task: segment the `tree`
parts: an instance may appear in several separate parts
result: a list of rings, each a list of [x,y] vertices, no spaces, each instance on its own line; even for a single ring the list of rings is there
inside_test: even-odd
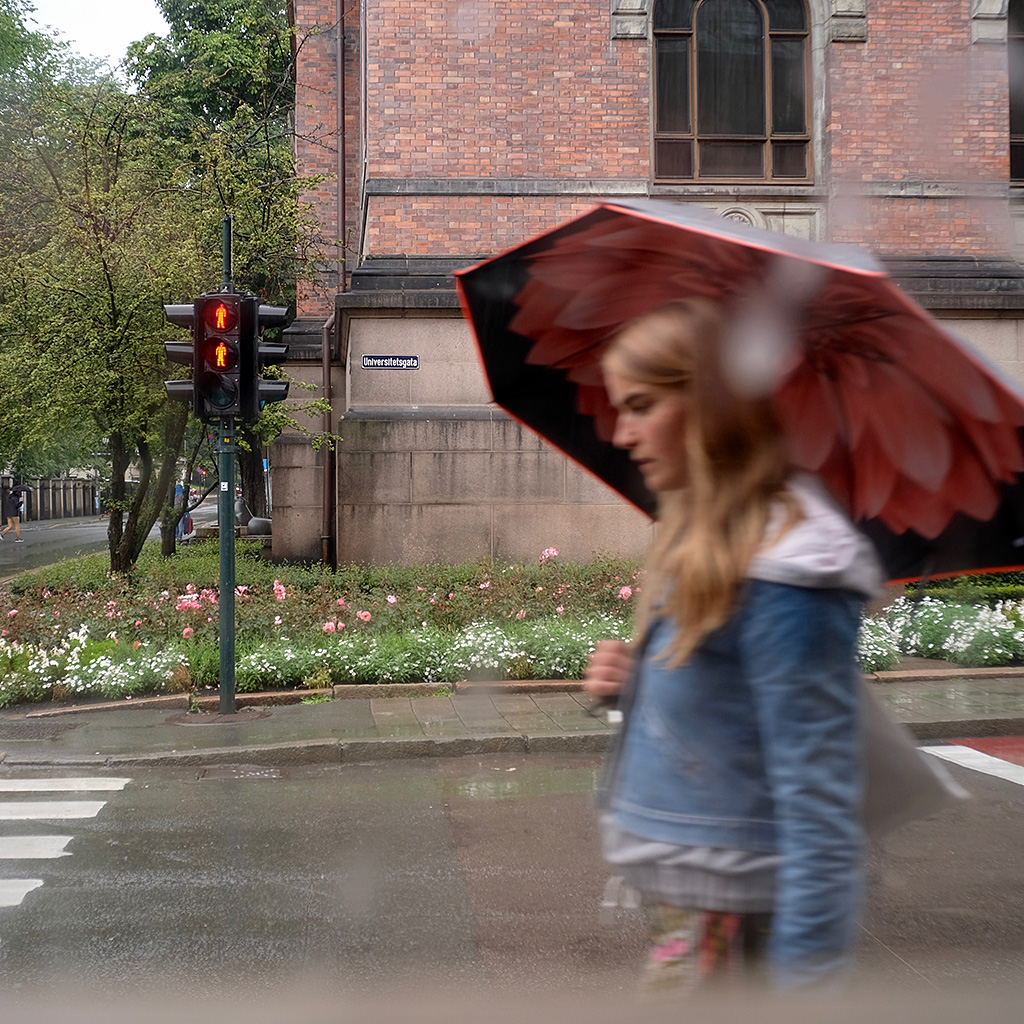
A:
[[[153,36],[132,47],[126,65],[134,91],[43,42],[35,65],[22,63],[3,96],[0,149],[6,172],[0,180],[0,397],[0,453],[18,454],[52,436],[81,437],[83,449],[97,450],[102,437],[111,464],[109,545],[112,571],[128,571],[155,522],[161,522],[164,553],[174,551],[173,493],[188,420],[184,406],[166,401],[161,381],[168,375],[162,342],[180,339],[180,329],[164,323],[162,302],[187,302],[220,280],[220,223],[226,213],[234,217],[235,280],[263,301],[281,305],[293,302],[296,280],[316,254],[315,222],[299,200],[308,183],[294,175],[288,117],[293,95],[292,38],[282,9],[253,0],[165,1],[160,4],[173,28],[166,41]],[[253,464],[262,470],[258,441],[253,443]]]
[[[233,274],[236,284],[269,304],[294,306],[296,283],[319,254],[318,223],[301,201],[301,194],[313,181],[296,176],[293,155],[291,119],[295,92],[295,54],[298,46],[284,4],[255,0],[157,0],[170,31],[165,38],[152,35],[130,47],[125,67],[132,83],[162,111],[164,132],[178,141],[193,163],[193,187],[204,192],[204,203],[232,216],[234,240]],[[243,495],[255,515],[267,515],[262,449],[281,429],[278,419],[271,417],[256,430],[243,429],[239,454]]]
[[[168,332],[161,306],[167,295],[189,290],[210,273],[211,253],[203,237],[210,232],[192,200],[186,168],[170,143],[152,129],[153,109],[143,98],[130,95],[110,79],[85,84],[55,83],[24,109],[24,120],[8,138],[0,251],[0,381],[13,406],[29,410],[38,431],[44,423],[53,434],[69,424],[92,423],[96,434],[106,438],[111,464],[108,536],[112,571],[128,571],[173,487],[174,468],[185,427],[185,409],[167,404],[162,385],[165,369],[162,341]],[[134,466],[137,478],[129,485],[129,472]]]

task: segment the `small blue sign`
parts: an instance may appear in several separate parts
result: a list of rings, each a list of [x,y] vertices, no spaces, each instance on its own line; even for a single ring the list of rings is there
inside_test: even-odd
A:
[[[419,369],[419,357],[415,355],[362,355],[362,369]]]

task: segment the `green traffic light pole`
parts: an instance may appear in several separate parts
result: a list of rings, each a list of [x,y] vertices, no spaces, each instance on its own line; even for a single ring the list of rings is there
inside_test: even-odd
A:
[[[233,417],[221,417],[219,425],[217,449],[218,454],[220,487],[218,499],[220,599],[219,603],[220,661],[219,709],[221,715],[235,715],[235,572],[234,491],[236,440]],[[223,218],[222,228],[223,289],[233,291],[231,259],[231,217]]]
[[[236,443],[233,418],[225,417],[220,420],[217,448],[219,459],[220,487],[218,505],[220,564],[219,568],[220,586],[219,613],[220,657],[219,712],[222,716],[235,714],[235,542],[234,517],[234,478]]]

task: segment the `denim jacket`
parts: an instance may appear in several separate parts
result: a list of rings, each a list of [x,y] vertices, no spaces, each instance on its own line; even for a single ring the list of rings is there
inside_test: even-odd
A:
[[[812,983],[846,966],[857,932],[863,889],[862,774],[855,647],[863,594],[834,585],[845,578],[831,571],[807,576],[801,585],[769,579],[748,579],[730,619],[705,639],[683,667],[668,669],[660,656],[672,638],[673,625],[662,619],[652,625],[640,654],[636,676],[623,696],[624,723],[609,761],[600,801],[620,827],[636,835],[680,845],[709,846],[780,854],[769,957],[775,981],[784,987]],[[871,576],[870,554],[857,544],[848,564],[861,579]],[[759,575],[799,577],[799,573],[773,570],[765,556]],[[807,520],[793,534],[817,535]],[[802,548],[799,536],[789,541],[789,554]]]

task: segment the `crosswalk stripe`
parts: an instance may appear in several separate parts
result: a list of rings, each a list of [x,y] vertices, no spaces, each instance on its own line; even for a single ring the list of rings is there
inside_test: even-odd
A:
[[[122,790],[132,780],[127,778],[70,778],[6,779],[0,778],[0,792],[94,792]]]
[[[970,769],[1007,780],[1024,786],[1024,767],[1000,759],[968,747],[956,745],[932,746],[918,748],[923,751]]]
[[[70,855],[65,849],[73,836],[0,836],[0,860],[29,859],[49,859]]]
[[[0,802],[0,820],[24,820],[31,819],[50,820],[71,819],[95,817],[105,805],[106,801],[26,801],[22,802]]]
[[[39,879],[6,879],[0,881],[0,907],[9,907],[18,906],[29,892],[43,885],[43,881]]]

